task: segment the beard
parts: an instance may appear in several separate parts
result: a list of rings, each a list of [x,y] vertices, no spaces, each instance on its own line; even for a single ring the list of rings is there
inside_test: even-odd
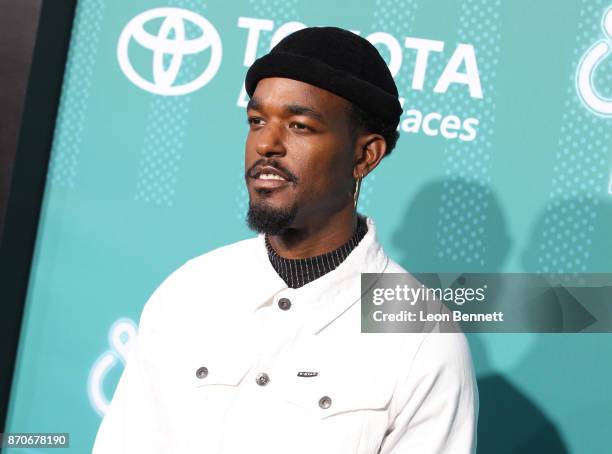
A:
[[[297,206],[293,205],[287,208],[274,208],[264,203],[254,204],[250,202],[247,216],[247,224],[250,229],[258,233],[262,233],[270,235],[279,235],[286,231],[292,224],[297,214]]]

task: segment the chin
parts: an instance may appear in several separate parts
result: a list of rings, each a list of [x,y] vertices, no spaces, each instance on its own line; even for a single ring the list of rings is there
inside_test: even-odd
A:
[[[277,235],[282,233],[291,227],[297,213],[297,205],[293,204],[286,204],[280,205],[272,204],[265,200],[256,200],[250,199],[249,208],[247,215],[247,223],[249,228],[259,233],[264,233],[272,235]]]

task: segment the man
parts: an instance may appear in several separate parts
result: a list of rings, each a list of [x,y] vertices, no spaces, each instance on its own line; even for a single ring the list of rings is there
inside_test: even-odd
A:
[[[112,402],[97,435],[94,454],[146,453],[389,454],[474,453],[478,396],[469,351],[463,334],[360,334],[360,273],[406,272],[386,256],[376,238],[374,222],[356,213],[360,181],[394,148],[401,109],[395,84],[383,59],[369,42],[353,33],[333,27],[307,28],[287,37],[248,70],[245,86],[250,98],[247,110],[249,126],[245,159],[245,176],[250,198],[248,224],[259,233],[258,237],[226,246],[189,261],[159,287],[144,307],[136,340]]]

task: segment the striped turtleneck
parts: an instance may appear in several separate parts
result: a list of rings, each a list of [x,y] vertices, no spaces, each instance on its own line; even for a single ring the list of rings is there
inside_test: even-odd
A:
[[[364,217],[358,216],[357,226],[354,234],[347,242],[338,248],[330,252],[320,255],[312,257],[300,259],[291,259],[280,256],[271,246],[266,235],[265,242],[269,259],[274,269],[290,288],[298,288],[322,276],[338,267],[358,244],[368,231],[367,223]]]

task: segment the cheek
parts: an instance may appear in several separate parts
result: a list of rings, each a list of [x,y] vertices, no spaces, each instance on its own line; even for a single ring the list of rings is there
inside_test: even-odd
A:
[[[346,144],[340,144],[329,141],[295,144],[300,146],[296,150],[294,162],[296,169],[300,169],[300,176],[307,184],[308,191],[333,197],[334,194],[342,194],[352,188],[352,168],[351,151],[346,149]]]

